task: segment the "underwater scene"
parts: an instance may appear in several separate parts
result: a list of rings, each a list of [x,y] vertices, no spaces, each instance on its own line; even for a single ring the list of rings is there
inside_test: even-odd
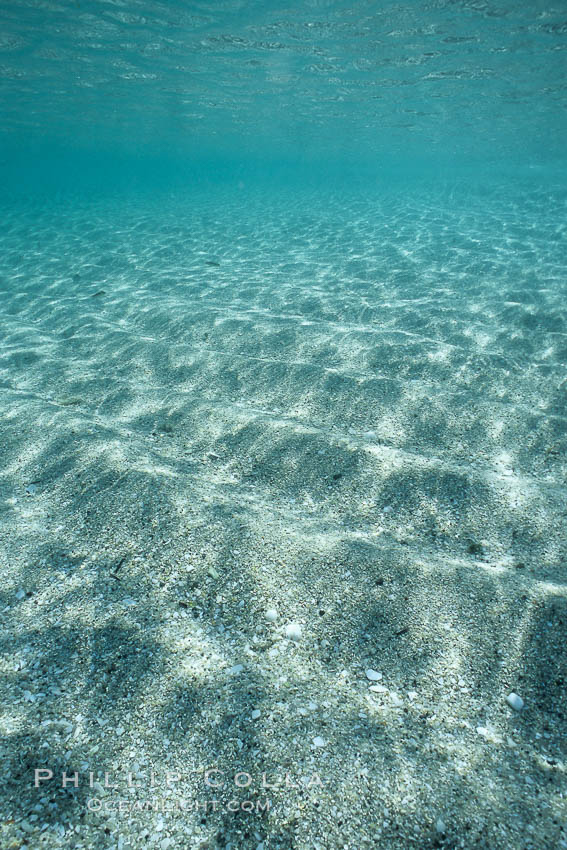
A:
[[[567,850],[567,6],[563,0],[271,0],[0,0],[0,754],[0,847],[9,850],[178,850],[444,850]]]

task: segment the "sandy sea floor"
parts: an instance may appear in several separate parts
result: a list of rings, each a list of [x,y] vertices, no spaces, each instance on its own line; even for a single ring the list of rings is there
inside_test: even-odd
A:
[[[189,848],[235,850],[363,848],[566,848],[567,520],[566,479],[567,320],[564,197],[535,191],[516,198],[500,193],[376,198],[249,194],[244,188],[223,194],[125,203],[64,201],[6,207],[0,237],[0,401],[1,737],[0,846],[4,848]],[[525,702],[519,712],[506,702],[512,692]]]

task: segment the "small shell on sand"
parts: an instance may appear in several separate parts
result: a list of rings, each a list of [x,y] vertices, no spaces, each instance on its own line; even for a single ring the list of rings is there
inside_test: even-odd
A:
[[[285,631],[286,637],[292,640],[297,641],[301,639],[302,633],[302,628],[300,624],[294,622],[287,625]]]
[[[365,671],[367,679],[371,680],[372,681],[378,681],[382,679],[382,674],[370,668]]]
[[[520,711],[524,708],[524,703],[523,699],[514,693],[510,693],[506,700],[509,705],[516,711]]]

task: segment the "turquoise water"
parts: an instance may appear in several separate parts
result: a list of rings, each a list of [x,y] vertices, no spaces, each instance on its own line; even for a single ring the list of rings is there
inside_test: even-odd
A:
[[[138,0],[0,0],[0,704],[0,755],[7,780],[1,795],[1,847],[222,847],[226,850],[446,847],[539,850],[565,848],[567,629],[565,483],[567,479],[567,51],[566,0],[436,0],[385,2],[214,0],[191,3]],[[228,812],[174,811],[166,822],[141,809],[124,819],[86,810],[87,788],[53,791],[46,804],[29,779],[32,767],[124,775],[136,765],[187,774],[187,798],[201,799],[205,766],[298,777],[297,788],[274,791],[274,813],[247,821]],[[304,788],[305,774],[320,769],[326,788]]]
[[[92,192],[186,187],[200,180],[210,184],[239,181],[303,186],[308,181],[334,184],[359,182],[382,189],[394,180],[463,179],[478,183],[503,175],[513,182],[527,175],[539,183],[562,181],[566,123],[567,28],[565,3],[534,0],[522,5],[512,0],[432,0],[428,2],[336,2],[320,0],[301,2],[136,2],[72,0],[11,0],[0,5],[0,41],[2,182],[8,190],[55,191],[70,188]]]

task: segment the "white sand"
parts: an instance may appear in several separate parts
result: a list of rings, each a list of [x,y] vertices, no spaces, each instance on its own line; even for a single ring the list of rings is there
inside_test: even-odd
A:
[[[566,292],[561,198],[445,197],[404,199],[249,197],[245,191],[218,197],[116,205],[70,203],[5,210],[0,251],[0,349],[2,644],[2,847],[193,848],[565,848],[566,518]],[[61,772],[78,772],[79,788],[61,789]],[[52,770],[53,779],[33,788],[34,769]],[[250,801],[254,811],[229,811],[231,801]],[[250,775],[251,787],[234,787],[238,770]],[[299,640],[284,637],[290,622],[302,626]],[[512,692],[526,705],[519,713],[506,702]],[[151,800],[165,812],[143,810]]]

